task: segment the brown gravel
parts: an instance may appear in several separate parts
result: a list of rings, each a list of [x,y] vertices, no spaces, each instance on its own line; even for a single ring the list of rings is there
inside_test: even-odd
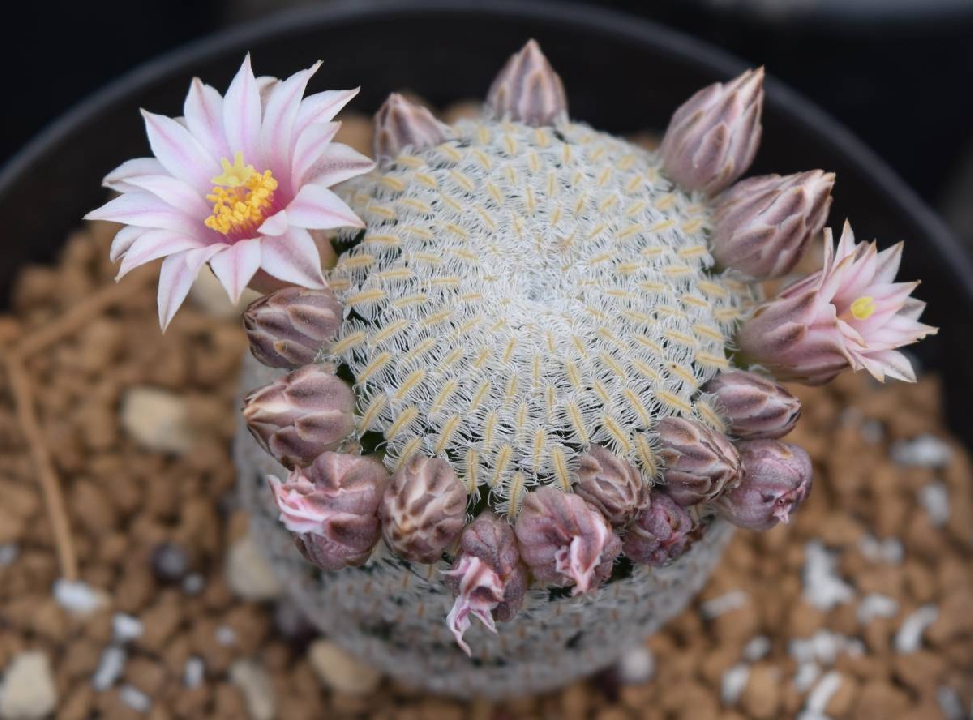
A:
[[[514,720],[520,718],[623,720],[766,720],[786,717],[829,718],[961,718],[973,705],[973,462],[943,426],[937,378],[879,388],[860,375],[843,377],[827,389],[794,388],[804,403],[804,418],[791,439],[807,448],[818,470],[813,494],[791,524],[763,534],[739,532],[697,603],[647,643],[653,671],[642,654],[619,668],[549,696],[467,704],[424,696],[387,680],[370,680],[306,627],[272,581],[245,558],[246,517],[234,510],[231,446],[237,367],[246,342],[235,318],[200,293],[180,311],[164,338],[158,330],[150,269],[123,281],[136,286],[122,301],[92,313],[26,365],[44,439],[66,500],[82,584],[102,594],[107,605],[84,612],[66,609],[52,591],[59,574],[52,529],[1,363],[0,377],[0,674],[27,651],[40,649],[50,660],[59,719],[295,719],[329,718]],[[12,315],[0,317],[0,349],[35,337],[110,283],[116,269],[106,260],[113,227],[97,223],[71,236],[56,266],[24,268],[12,296]],[[368,124],[354,116],[345,121],[346,140],[367,151]],[[903,465],[902,451],[916,438],[935,447],[914,466]],[[179,441],[159,444],[159,417],[178,424]],[[245,564],[248,578],[226,578],[226,570]],[[142,403],[138,419],[126,418],[123,408]],[[228,562],[231,546],[245,562]]]

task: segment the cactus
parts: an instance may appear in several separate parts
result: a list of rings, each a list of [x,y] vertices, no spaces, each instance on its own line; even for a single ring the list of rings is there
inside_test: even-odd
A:
[[[254,357],[246,363],[244,425],[237,451],[242,487],[266,546],[305,609],[339,641],[403,680],[453,694],[508,694],[550,688],[609,663],[620,649],[676,613],[707,578],[734,524],[760,530],[787,519],[811,489],[810,462],[800,449],[780,441],[800,418],[800,403],[769,376],[817,384],[847,368],[912,380],[909,361],[895,349],[935,330],[917,321],[922,305],[909,297],[913,285],[893,282],[901,252],[856,244],[849,228],[835,249],[826,231],[826,267],[765,300],[760,281],[790,272],[825,221],[834,177],[820,171],[742,180],[760,140],[763,70],[705,88],[676,110],[659,151],[652,153],[571,119],[563,84],[534,41],[508,61],[491,87],[482,117],[447,125],[404,96],[392,95],[375,117],[376,166],[334,142],[334,115],[355,91],[299,96],[313,68],[256,94],[248,59],[224,100],[225,136],[202,124],[213,93],[192,90],[184,125],[146,116],[158,160],[131,161],[107,178],[123,195],[91,215],[134,224],[112,247],[124,270],[166,254],[159,318],[167,324],[197,268],[209,260],[232,296],[259,270],[310,290],[286,288],[259,300],[244,315]],[[183,194],[212,184],[213,215],[191,228],[151,198],[156,189],[172,202],[172,188],[153,179],[163,169],[181,177]],[[251,112],[264,103],[260,136],[268,168],[250,156],[234,109]],[[309,251],[328,228],[338,262],[327,272],[310,263]],[[368,463],[369,472],[353,472],[354,508],[338,503],[346,474],[341,456]],[[223,165],[188,172],[183,160],[197,144]],[[137,223],[162,222],[182,235],[167,240]],[[286,484],[266,478],[282,474],[280,463],[294,469]]]

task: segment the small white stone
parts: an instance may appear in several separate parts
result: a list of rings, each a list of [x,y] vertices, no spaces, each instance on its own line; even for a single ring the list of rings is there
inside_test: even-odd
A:
[[[734,590],[701,603],[700,608],[701,613],[706,619],[711,619],[745,606],[749,597],[743,590]]]
[[[215,637],[218,643],[223,646],[233,646],[236,642],[237,637],[235,631],[230,627],[226,625],[220,625],[215,632]]]
[[[115,613],[112,619],[113,637],[116,642],[124,644],[141,636],[144,630],[142,622],[139,619],[124,613]]]
[[[373,668],[360,662],[334,643],[320,638],[312,644],[308,651],[308,658],[315,672],[322,683],[333,690],[353,695],[367,695],[378,687],[382,676]]]
[[[837,560],[819,541],[810,541],[805,546],[805,561],[803,575],[804,597],[812,605],[823,610],[829,610],[841,603],[850,601],[854,596],[854,590],[836,574]]]
[[[151,708],[151,699],[143,692],[134,686],[126,684],[121,687],[119,693],[120,699],[127,705],[138,712],[145,713]]]
[[[94,589],[82,581],[71,581],[59,579],[54,583],[53,592],[55,599],[60,605],[73,614],[79,616],[85,616],[106,605],[109,601],[108,596],[102,591]]]
[[[918,651],[922,644],[922,635],[927,627],[933,623],[938,618],[938,608],[932,605],[924,605],[905,618],[894,640],[894,645],[897,652],[902,653],[910,653]]]
[[[92,679],[92,684],[96,691],[102,691],[110,689],[122,674],[127,658],[127,652],[121,646],[109,646],[103,650]]]
[[[193,656],[187,659],[184,667],[183,680],[184,685],[188,688],[195,688],[200,686],[204,680],[205,672],[205,663],[203,659],[197,656]]]
[[[735,705],[746,686],[749,678],[750,670],[749,666],[742,664],[737,664],[726,671],[723,675],[721,685],[721,696],[723,704],[727,706],[731,706]]]
[[[19,653],[9,662],[0,687],[0,717],[4,720],[33,720],[43,718],[54,711],[57,700],[56,690],[48,656],[42,651],[33,650]]]
[[[843,679],[840,673],[836,671],[829,671],[823,675],[810,692],[806,701],[806,710],[812,713],[816,713],[823,714],[831,698],[839,688]]]
[[[964,714],[962,702],[955,690],[947,686],[942,686],[937,689],[936,697],[938,704],[946,720],[964,720],[967,716]]]
[[[796,689],[802,693],[808,691],[821,674],[821,670],[817,663],[809,661],[799,663],[793,682]]]
[[[893,598],[877,593],[871,593],[863,598],[860,602],[857,609],[857,615],[858,619],[861,624],[866,624],[872,619],[876,617],[888,618],[895,616],[899,608],[899,603]]]
[[[200,573],[190,573],[183,578],[182,585],[183,591],[191,595],[199,594],[205,588],[205,579]]]
[[[16,544],[10,543],[5,544],[0,544],[0,568],[9,566],[16,560],[19,555],[19,548]]]
[[[950,517],[950,502],[948,489],[943,482],[937,481],[923,486],[918,493],[920,502],[927,512],[933,525],[937,527],[943,527]]]
[[[910,440],[897,442],[891,447],[890,454],[893,461],[900,465],[939,468],[947,465],[952,455],[952,450],[948,444],[942,440],[931,435],[923,435]]]
[[[654,673],[654,656],[647,647],[642,646],[632,648],[624,652],[618,664],[618,671],[621,682],[628,684],[641,684],[651,679]]]
[[[228,585],[235,594],[245,599],[259,602],[279,598],[282,593],[282,588],[275,573],[251,537],[246,535],[231,546],[227,555],[225,570]]]
[[[232,663],[229,669],[229,680],[241,690],[250,720],[274,720],[276,713],[276,703],[271,678],[263,668],[254,661],[245,659],[238,659]]]
[[[168,452],[178,454],[184,454],[192,448],[194,441],[194,432],[190,421],[188,404],[184,397],[156,388],[143,386],[130,388],[122,398],[121,409],[121,421],[124,428],[139,444],[151,450]]]
[[[744,659],[749,662],[755,662],[760,660],[768,654],[771,648],[771,642],[769,638],[763,635],[759,635],[751,639],[744,648],[742,654]]]
[[[880,541],[872,535],[866,534],[859,541],[859,549],[870,562],[883,562],[891,564],[900,564],[904,557],[904,549],[902,543],[898,538],[892,537]]]

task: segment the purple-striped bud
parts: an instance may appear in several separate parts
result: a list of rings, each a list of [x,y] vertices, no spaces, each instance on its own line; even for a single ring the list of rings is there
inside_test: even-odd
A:
[[[640,495],[644,483],[640,472],[630,463],[614,454],[605,447],[593,445],[587,453],[581,456],[578,471],[578,479],[574,487],[575,493],[599,510],[613,527],[621,527],[630,522],[638,510]]]
[[[491,632],[496,632],[494,617],[501,621],[510,620],[520,609],[528,584],[527,569],[520,560],[514,532],[507,521],[486,509],[462,532],[459,555],[452,568],[444,573],[448,576],[447,583],[457,596],[454,604],[447,618],[447,623],[460,647],[469,655],[472,651],[462,638],[470,625],[472,617],[477,617]]]
[[[811,490],[813,469],[810,459],[805,451],[798,446],[774,440],[758,440],[739,443],[739,448],[744,468],[742,482],[717,500],[713,505],[719,514],[734,524],[752,530],[768,530],[780,522],[787,522],[791,512],[799,506]]]
[[[427,108],[410,101],[400,94],[394,93],[389,96],[376,113],[374,120],[373,149],[376,160],[388,160],[396,158],[407,147],[421,149],[438,145],[446,141],[445,126],[437,120]]]
[[[313,363],[317,354],[336,336],[342,321],[342,307],[330,289],[315,290],[295,287],[287,287],[260,298],[252,303],[243,314],[243,320],[252,353],[258,361],[269,367],[296,368]]]
[[[756,278],[777,278],[790,272],[803,255],[810,239],[824,228],[831,202],[834,174],[816,170],[787,176],[769,175],[744,180],[730,188],[722,195],[715,211],[711,241],[713,255],[721,265],[738,270]]]
[[[546,486],[527,494],[514,528],[522,558],[538,581],[559,586],[574,585],[573,594],[580,594],[598,588],[611,574],[612,566],[621,549],[621,543],[601,513],[576,494],[564,492],[552,486]]]
[[[295,536],[302,553],[317,566],[327,570],[335,570],[364,563],[381,534],[377,511],[389,475],[380,461],[360,456],[325,452],[307,468],[294,470],[284,482],[270,476],[270,482],[280,513],[279,519]]]
[[[660,444],[660,456],[664,463],[663,478],[667,492],[677,504],[685,506],[711,501],[740,482],[740,460],[737,451],[726,437],[697,422],[675,417],[666,417],[658,423],[657,428]]]
[[[644,505],[626,534],[624,542],[624,552],[629,559],[636,563],[657,566],[664,565],[682,555],[688,547],[689,535],[694,528],[694,523],[684,508],[679,505],[670,497],[658,489],[647,495],[649,499]]]
[[[334,375],[314,365],[307,365],[249,394],[244,399],[243,414],[249,430],[257,441],[286,467],[306,466],[325,451],[334,450],[354,429],[354,396],[349,386]]]
[[[665,173],[686,190],[698,190],[713,195],[727,187],[745,172],[752,162],[760,140],[764,72],[762,68],[746,72],[729,83],[716,83],[700,90],[674,112],[660,147]]]
[[[567,117],[567,104],[563,83],[542,52],[536,41],[530,40],[520,51],[511,56],[493,83],[488,93],[486,105],[488,113],[495,117],[535,126],[552,125]]]
[[[703,390],[714,395],[724,418],[728,425],[728,434],[743,440],[772,439],[783,437],[794,428],[801,415],[801,402],[783,387],[769,379],[754,373],[737,370],[732,370],[719,374],[703,386]]]
[[[416,454],[393,474],[379,509],[383,536],[388,547],[403,559],[420,563],[433,563],[440,559],[443,551],[462,531],[465,520],[467,492],[448,462],[440,458],[431,458]]]

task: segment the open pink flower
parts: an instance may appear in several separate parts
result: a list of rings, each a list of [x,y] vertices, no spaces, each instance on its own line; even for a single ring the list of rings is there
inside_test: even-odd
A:
[[[180,306],[198,272],[207,263],[235,302],[259,269],[284,282],[312,288],[325,287],[318,251],[311,232],[334,228],[364,226],[354,212],[328,188],[372,169],[372,161],[346,146],[332,141],[341,124],[332,120],[359,90],[327,91],[304,97],[305,87],[321,63],[281,80],[254,77],[248,55],[224,96],[195,78],[185,101],[184,117],[175,119],[142,111],[153,157],[128,160],[104,178],[106,186],[122,193],[86,217],[126,224],[112,243],[111,258],[122,260],[119,277],[149,261],[164,257],[159,283],[159,318],[164,329]]]
[[[915,381],[915,374],[908,359],[896,349],[936,332],[936,328],[917,322],[926,304],[910,297],[918,282],[893,282],[901,260],[902,243],[879,253],[875,243],[857,244],[850,226],[846,221],[838,246],[834,247],[830,230],[825,230],[825,260],[823,269],[785,288],[778,297],[763,305],[741,329],[739,339],[742,350],[754,359],[773,369],[778,377],[817,384],[829,381],[845,368],[865,369],[881,382],[887,377],[908,381]]]

